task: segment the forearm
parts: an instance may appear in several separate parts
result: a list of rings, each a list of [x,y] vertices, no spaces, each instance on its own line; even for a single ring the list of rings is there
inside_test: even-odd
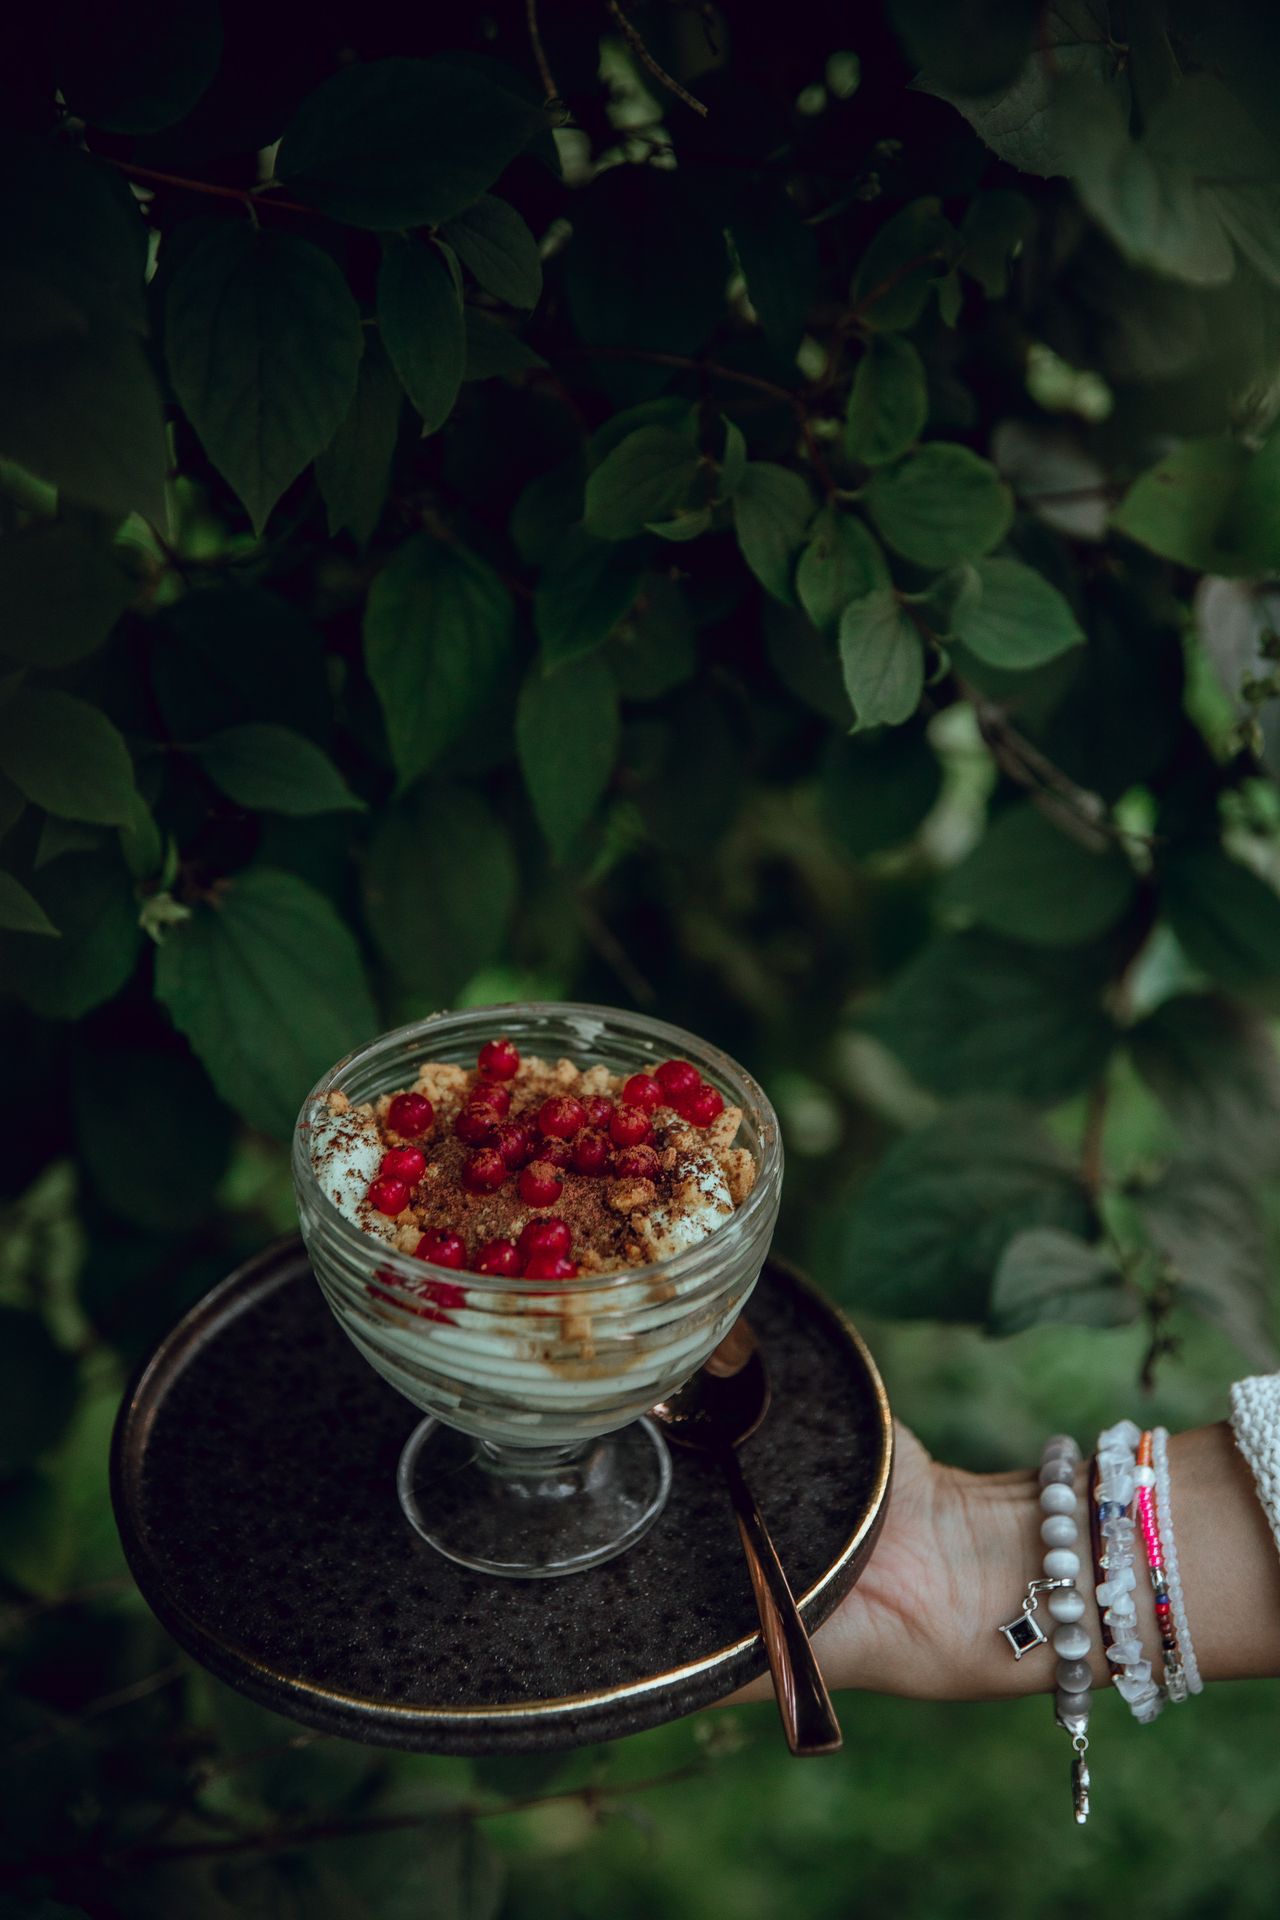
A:
[[[997,1699],[1053,1690],[1057,1660],[1047,1648],[1015,1661],[997,1626],[1017,1614],[1029,1578],[1039,1575],[1043,1556],[1037,1470],[978,1476],[931,1462],[909,1433],[898,1430],[898,1463],[884,1533],[855,1590],[814,1637],[820,1663],[832,1689],[856,1688],[933,1699]],[[1187,1613],[1201,1674],[1205,1680],[1280,1676],[1280,1559],[1249,1470],[1226,1423],[1175,1435],[1169,1443],[1174,1528]],[[1087,1527],[1082,1531],[1080,1590],[1086,1597],[1095,1684],[1109,1686],[1113,1671],[1102,1648]],[[1142,1642],[1159,1667],[1153,1589],[1144,1576],[1135,1589]],[[767,1698],[771,1683],[763,1676],[738,1697]],[[1081,1517],[1087,1514],[1086,1469],[1077,1478]]]
[[[1248,1468],[1226,1422],[1171,1436],[1169,1447],[1173,1514],[1186,1609],[1201,1674],[1205,1681],[1280,1676],[1280,1558]],[[1000,1522],[990,1528],[992,1541],[1000,1540],[1003,1570],[994,1583],[1006,1595],[1005,1612],[992,1615],[992,1625],[1016,1611],[1026,1579],[1040,1568],[1038,1478],[1032,1472],[999,1485],[994,1477],[987,1499],[1000,1510]],[[1054,1685],[1052,1660],[1013,1660],[1003,1641],[993,1633],[990,1660],[991,1695],[1049,1691]],[[1093,1577],[1086,1530],[1082,1529],[1084,1573],[1078,1585],[1089,1595],[1095,1684],[1109,1684],[1114,1670],[1105,1659],[1092,1598]],[[1143,1649],[1158,1656],[1158,1636],[1151,1581],[1140,1576],[1135,1594]],[[1082,1516],[1087,1512],[1086,1468],[1076,1476]]]

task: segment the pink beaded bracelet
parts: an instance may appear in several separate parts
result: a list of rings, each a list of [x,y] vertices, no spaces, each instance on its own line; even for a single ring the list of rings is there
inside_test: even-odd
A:
[[[1181,1703],[1187,1699],[1188,1692],[1161,1539],[1156,1496],[1156,1474],[1153,1463],[1153,1431],[1147,1430],[1142,1433],[1137,1452],[1135,1501],[1146,1550],[1150,1576],[1154,1591],[1157,1626],[1160,1639],[1166,1696],[1170,1702]]]

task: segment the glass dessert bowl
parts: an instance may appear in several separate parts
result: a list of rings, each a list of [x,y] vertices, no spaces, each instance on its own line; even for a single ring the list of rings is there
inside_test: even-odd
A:
[[[560,1002],[444,1013],[384,1035],[337,1064],[306,1097],[294,1134],[293,1169],[302,1232],[316,1277],[339,1323],[372,1366],[427,1416],[408,1438],[398,1469],[399,1500],[413,1527],[449,1558],[490,1573],[546,1578],[599,1564],[634,1543],[661,1513],[671,1479],[668,1449],[645,1413],[691,1377],[740,1314],[768,1254],[781,1194],[782,1152],[777,1120],[763,1091],[732,1058],[674,1026],[619,1010]]]

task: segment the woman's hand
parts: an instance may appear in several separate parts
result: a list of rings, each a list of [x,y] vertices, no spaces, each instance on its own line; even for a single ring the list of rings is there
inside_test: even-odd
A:
[[[1035,1472],[978,1476],[936,1463],[910,1430],[895,1422],[895,1461],[887,1513],[881,1534],[856,1586],[813,1638],[828,1686],[935,1699],[1005,1697],[1052,1687],[1052,1655],[1015,1662],[997,1627],[1017,1614],[1027,1578],[1040,1571],[1038,1486]],[[765,1675],[734,1697],[741,1700],[770,1698],[771,1683]]]

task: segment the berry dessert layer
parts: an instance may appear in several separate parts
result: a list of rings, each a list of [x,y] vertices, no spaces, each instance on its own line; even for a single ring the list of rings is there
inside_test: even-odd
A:
[[[437,1267],[549,1281],[615,1273],[647,1264],[695,1245],[730,1219],[755,1184],[756,1164],[749,1150],[734,1145],[742,1115],[686,1061],[666,1060],[651,1073],[617,1074],[600,1065],[581,1070],[573,1061],[523,1058],[506,1038],[487,1042],[474,1069],[426,1060],[410,1086],[359,1107],[335,1091],[313,1126],[312,1159],[321,1188],[349,1220],[372,1235]]]

